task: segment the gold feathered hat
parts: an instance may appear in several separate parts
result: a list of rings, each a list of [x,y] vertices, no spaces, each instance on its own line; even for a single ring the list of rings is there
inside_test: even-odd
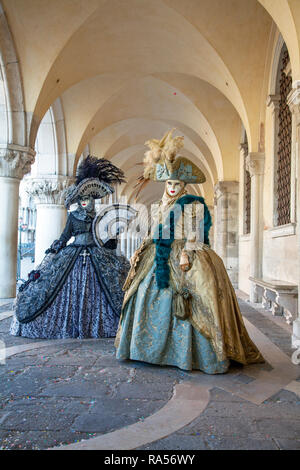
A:
[[[174,128],[165,134],[161,140],[153,139],[146,141],[145,144],[150,149],[145,152],[144,164],[145,166],[143,175],[138,178],[138,182],[135,187],[138,188],[136,198],[140,192],[150,180],[160,182],[164,182],[168,180],[179,180],[188,183],[200,184],[205,182],[206,178],[204,174],[195,164],[185,157],[179,155],[176,156],[178,152],[184,145],[184,136],[177,136],[173,138]]]

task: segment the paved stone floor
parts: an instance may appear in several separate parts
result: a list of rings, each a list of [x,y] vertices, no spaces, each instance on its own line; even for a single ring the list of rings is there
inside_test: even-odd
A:
[[[253,308],[249,303],[239,299],[243,314],[249,322],[286,356],[286,366],[282,373],[286,378],[286,387],[278,378],[278,387],[273,387],[277,377],[268,379],[269,372],[276,368],[270,359],[266,364],[244,367],[233,365],[229,373],[221,376],[208,376],[196,371],[189,373],[170,367],[161,367],[129,361],[120,362],[115,359],[113,339],[51,341],[16,338],[8,334],[12,301],[3,301],[0,305],[0,338],[6,345],[9,356],[0,367],[0,449],[44,449],[73,444],[83,440],[96,449],[103,435],[110,439],[112,448],[118,449],[120,434],[125,427],[130,440],[130,432],[139,424],[144,441],[138,441],[134,436],[126,449],[173,450],[231,449],[300,449],[300,366],[291,367],[291,378],[287,375],[288,361],[293,351],[290,347],[290,334],[286,326]],[[190,400],[198,400],[199,389],[207,391],[207,402],[203,401],[203,409],[195,407],[192,411],[193,418],[172,423],[167,411],[173,402],[184,416],[184,411]],[[271,395],[261,402],[254,396],[265,383],[272,382]],[[154,416],[167,428],[166,421],[170,420],[170,430],[161,431],[159,424],[155,425],[150,438],[148,424]],[[254,399],[245,399],[242,391],[252,387]],[[182,384],[186,386],[175,401],[174,396]],[[275,347],[274,354],[270,349],[270,358],[279,353]],[[24,348],[23,353],[18,349],[9,349],[15,346]],[[35,349],[25,350],[34,343]],[[193,395],[185,397],[185,390]],[[137,442],[147,442],[143,446]],[[288,382],[294,384],[290,388]]]

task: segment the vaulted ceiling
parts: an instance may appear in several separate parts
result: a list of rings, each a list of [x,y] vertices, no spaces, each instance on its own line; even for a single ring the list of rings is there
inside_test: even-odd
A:
[[[11,30],[20,64],[26,112],[30,114],[30,145],[34,146],[39,124],[49,107],[60,97],[64,114],[68,153],[74,155],[75,165],[87,144],[92,154],[105,156],[124,169],[128,182],[122,189],[122,194],[132,195],[134,182],[141,171],[145,140],[155,137],[160,138],[168,128],[177,127],[177,133],[185,136],[184,154],[198,165],[206,175],[207,181],[202,187],[195,187],[193,191],[204,196],[212,203],[214,185],[220,180],[239,180],[239,147],[242,125],[246,130],[250,150],[259,152],[261,144],[261,129],[264,122],[264,108],[268,87],[270,57],[276,32],[280,31],[290,51],[294,80],[300,79],[300,2],[295,0],[62,0],[1,0]],[[148,202],[158,197],[155,185],[149,185],[142,199]]]

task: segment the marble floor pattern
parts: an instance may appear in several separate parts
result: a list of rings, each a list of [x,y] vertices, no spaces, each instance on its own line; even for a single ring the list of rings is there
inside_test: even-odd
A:
[[[291,328],[282,319],[274,318],[270,314],[247,302],[244,293],[237,292],[241,308],[249,334],[261,350],[267,360],[267,364],[244,367],[232,366],[227,375],[209,376],[197,371],[186,372],[170,367],[161,367],[129,361],[116,361],[114,353],[113,339],[89,340],[35,340],[11,337],[8,333],[12,312],[12,302],[8,299],[0,302],[0,339],[5,345],[5,360],[0,345],[0,449],[108,449],[190,450],[221,449],[300,449],[300,367],[291,363]]]

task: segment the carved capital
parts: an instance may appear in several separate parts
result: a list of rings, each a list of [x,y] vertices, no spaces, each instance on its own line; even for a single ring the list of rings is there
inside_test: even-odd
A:
[[[31,196],[35,199],[36,204],[47,204],[64,205],[64,193],[67,187],[73,183],[73,179],[68,177],[62,176],[44,176],[46,177],[32,178],[27,178],[25,185],[25,191]]]
[[[220,181],[214,186],[215,196],[216,200],[217,200],[222,196],[229,194],[238,194],[239,190],[239,183],[235,181]]]
[[[35,156],[36,152],[32,149],[27,147],[23,147],[15,145],[0,146],[0,176],[7,177],[11,177],[15,178],[22,179],[24,175],[30,172],[31,166],[35,160]]]
[[[250,174],[251,177],[256,175],[260,175],[264,174],[264,167],[265,157],[264,153],[258,152],[250,152],[246,158],[246,169]]]

